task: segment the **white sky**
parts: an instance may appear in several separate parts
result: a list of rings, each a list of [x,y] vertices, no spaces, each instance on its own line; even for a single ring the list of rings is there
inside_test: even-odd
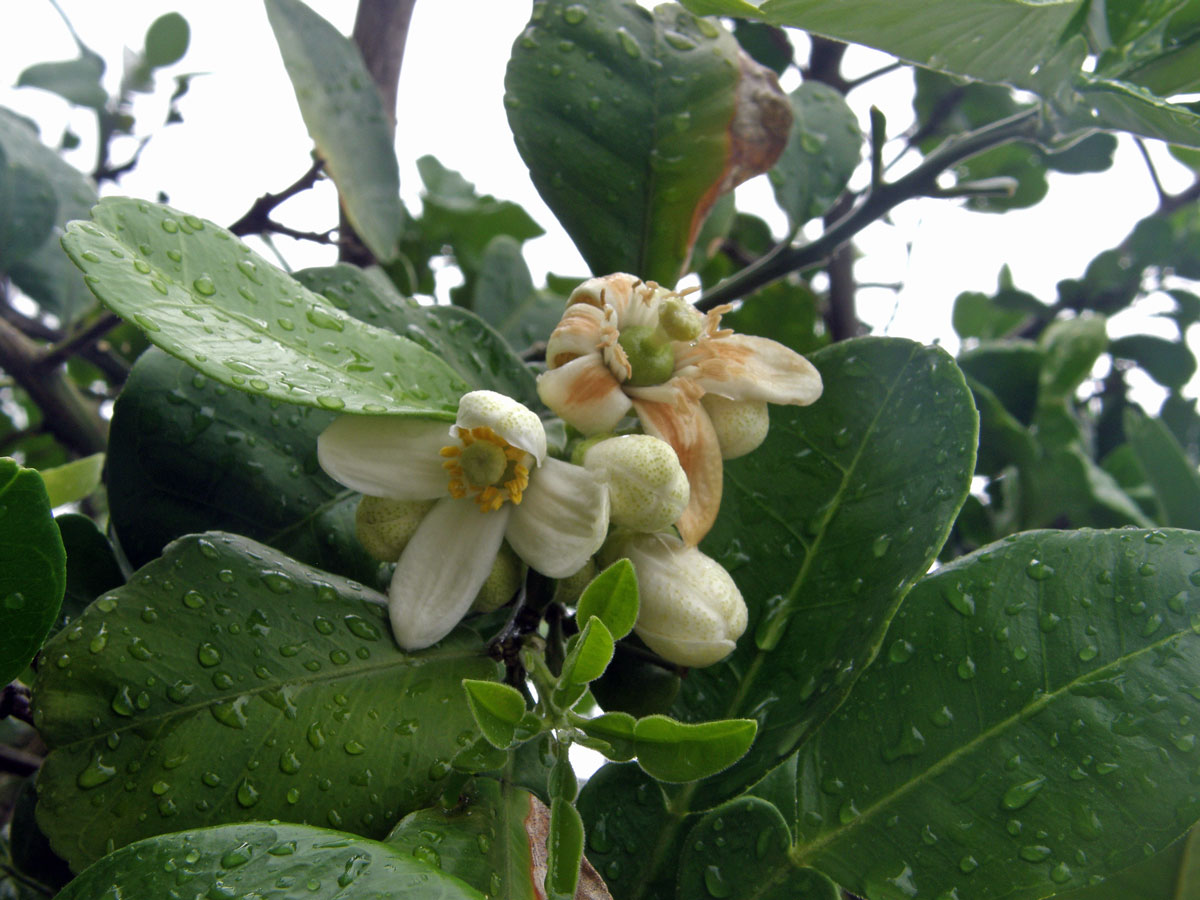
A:
[[[153,198],[161,188],[179,208],[227,225],[239,217],[258,194],[284,188],[308,168],[310,145],[261,3],[244,0],[124,0],[120,4],[61,0],[82,39],[110,61],[110,87],[119,80],[122,46],[140,46],[147,25],[161,13],[177,9],[193,27],[189,54],[162,77],[162,96],[139,105],[139,133],[160,123],[173,74],[205,71],[181,102],[185,123],[160,130],[149,143],[139,168],[107,191]],[[1059,279],[1079,276],[1094,254],[1117,243],[1157,202],[1147,171],[1133,143],[1123,138],[1115,170],[1098,175],[1051,176],[1051,196],[1033,209],[999,216],[971,213],[945,200],[911,201],[894,211],[891,224],[877,224],[859,236],[861,282],[905,282],[904,291],[862,290],[858,312],[879,331],[957,347],[950,325],[950,306],[963,290],[993,291],[1000,266],[1009,262],[1018,286],[1049,302]],[[503,75],[511,44],[528,19],[529,3],[512,0],[422,0],[416,6],[401,77],[397,142],[403,198],[414,212],[420,205],[415,159],[430,153],[477,184],[479,191],[521,203],[549,233],[526,246],[535,281],[548,271],[564,274],[587,272],[580,258],[534,190],[508,131],[503,104]],[[92,117],[39,90],[10,88],[26,64],[75,55],[69,34],[47,0],[0,0],[0,103],[38,119],[47,142],[54,143],[68,120],[85,143],[71,160],[89,170],[94,150]],[[911,120],[908,77],[899,73],[851,96],[862,113],[874,102],[889,114],[889,133],[899,133]],[[327,184],[282,206],[279,218],[298,228],[322,230],[334,224],[333,188]],[[783,228],[764,177],[739,189],[739,204]],[[294,267],[332,262],[332,250],[283,240],[278,244]],[[350,0],[306,0],[344,33],[351,29],[355,4]],[[1183,188],[1189,178],[1158,146],[1154,151],[1169,189]],[[857,59],[864,72],[883,58],[863,52]],[[1156,330],[1171,337],[1173,327],[1159,319]],[[1130,326],[1110,325],[1114,337]]]

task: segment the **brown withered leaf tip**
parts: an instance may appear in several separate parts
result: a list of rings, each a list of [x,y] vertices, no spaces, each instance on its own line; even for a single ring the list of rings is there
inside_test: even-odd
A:
[[[550,820],[550,809],[534,796],[530,795],[530,811],[524,822],[531,853],[531,879],[534,895],[537,900],[547,900],[544,885],[547,869],[547,842],[549,834]],[[582,862],[575,900],[613,900],[602,878],[585,857]]]

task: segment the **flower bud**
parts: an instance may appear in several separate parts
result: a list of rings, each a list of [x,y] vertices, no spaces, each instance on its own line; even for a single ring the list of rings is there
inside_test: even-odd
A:
[[[515,553],[508,544],[503,543],[497,555],[490,573],[474,599],[470,609],[476,612],[491,612],[501,607],[511,599],[526,576],[528,568]]]
[[[431,500],[402,500],[364,495],[357,506],[355,516],[356,536],[366,551],[374,558],[384,562],[396,562],[425,515],[435,503]]]
[[[602,549],[602,561],[606,564],[623,557],[630,558],[638,578],[640,601],[636,633],[655,653],[679,665],[697,667],[716,663],[732,652],[747,623],[747,609],[739,590],[730,575],[719,563],[675,537],[664,534],[618,534]]]
[[[733,400],[711,393],[702,397],[701,402],[713,425],[723,459],[733,459],[748,454],[762,444],[769,431],[769,415],[766,401]]]
[[[613,524],[639,532],[657,532],[666,529],[680,517],[687,506],[690,494],[689,483],[675,452],[667,442],[648,435],[623,435],[598,442],[587,449],[583,456],[583,466],[607,486],[610,499],[610,520]]]

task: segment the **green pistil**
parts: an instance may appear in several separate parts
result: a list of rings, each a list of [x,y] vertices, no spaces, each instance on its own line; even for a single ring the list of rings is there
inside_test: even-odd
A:
[[[620,330],[619,343],[628,358],[632,371],[626,383],[636,387],[649,386],[664,383],[670,378],[674,370],[674,353],[670,342],[657,333],[657,328],[650,326],[631,326]]]
[[[495,485],[504,475],[508,465],[508,461],[503,450],[496,445],[487,441],[477,441],[464,448],[459,458],[459,464],[468,483],[477,486]]]
[[[678,296],[671,296],[662,301],[659,308],[659,329],[665,337],[675,341],[691,341],[697,338],[703,329],[704,320],[686,300]]]

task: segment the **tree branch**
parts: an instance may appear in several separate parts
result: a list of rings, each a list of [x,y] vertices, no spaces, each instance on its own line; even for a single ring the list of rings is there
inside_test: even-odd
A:
[[[121,323],[122,319],[110,312],[103,312],[92,324],[43,351],[38,363],[47,368],[55,368],[66,363],[70,357],[81,353],[85,347],[93,346],[104,335]]]
[[[1040,125],[1040,110],[1032,108],[964,135],[947,140],[919,166],[903,177],[869,192],[863,201],[813,242],[799,246],[790,246],[777,253],[773,252],[726,279],[707,292],[696,305],[702,312],[744,296],[794,271],[800,271],[825,262],[857,233],[904,201],[936,191],[936,180],[945,171],[966,159],[997,146],[1014,141],[1033,139]]]
[[[229,227],[230,232],[240,236],[270,232],[276,232],[295,236],[299,234],[275,222],[271,217],[271,213],[281,204],[295,195],[311,188],[321,177],[324,161],[317,159],[308,170],[291,185],[278,193],[265,193],[254,202],[246,213]]]

